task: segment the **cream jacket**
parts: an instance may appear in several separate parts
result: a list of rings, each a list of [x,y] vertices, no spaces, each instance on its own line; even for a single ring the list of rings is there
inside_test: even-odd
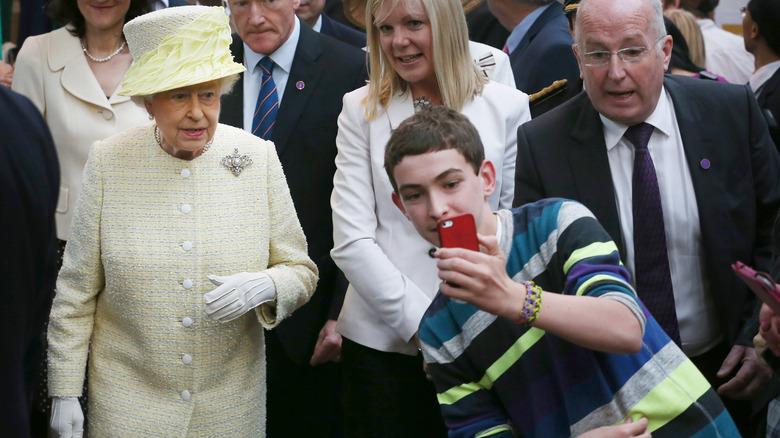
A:
[[[219,124],[211,149],[190,162],[169,156],[154,141],[153,126],[146,124],[95,143],[89,154],[82,193],[58,281],[49,327],[49,393],[53,396],[80,395],[89,353],[89,437],[259,437],[265,434],[265,350],[263,328],[272,328],[310,298],[317,281],[317,268],[307,255],[306,245],[273,144],[236,128]],[[206,277],[210,274],[224,276],[242,272],[266,272],[275,284],[277,299],[229,323],[213,322],[204,315],[203,295],[215,288]],[[236,149],[254,162],[236,177],[220,162]]]
[[[427,255],[432,245],[421,237],[392,201],[391,196],[393,190],[384,168],[384,150],[393,129],[415,112],[410,92],[395,96],[384,111],[379,112],[374,120],[366,121],[362,101],[367,94],[368,85],[345,95],[343,109],[339,118],[337,166],[331,203],[334,227],[334,247],[331,256],[350,282],[336,329],[348,339],[377,350],[417,355],[417,347],[408,341],[416,332],[422,317],[437,291],[439,282],[435,260]],[[514,194],[514,176],[518,126],[530,119],[527,94],[492,81],[485,85],[483,93],[464,105],[462,111],[477,128],[486,151],[486,158],[493,162],[497,175],[496,192],[488,199],[493,210],[511,207]]]
[[[56,213],[58,239],[68,240],[75,205],[80,193],[82,173],[92,143],[117,133],[129,127],[148,122],[146,111],[134,104],[129,97],[114,94],[107,99],[91,70],[83,53],[78,38],[72,35],[63,27],[50,33],[27,38],[19,53],[15,68],[13,89],[29,98],[43,114],[52,134],[60,163],[61,181],[59,198]]]

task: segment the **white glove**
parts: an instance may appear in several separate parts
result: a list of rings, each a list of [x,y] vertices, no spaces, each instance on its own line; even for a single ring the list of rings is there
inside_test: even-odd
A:
[[[205,312],[210,319],[222,322],[232,321],[256,307],[266,302],[276,299],[275,286],[271,278],[263,272],[253,273],[241,273],[223,277],[212,275],[207,277],[217,288],[204,295]]]
[[[84,416],[77,397],[55,397],[52,398],[52,411],[50,423],[50,436],[57,438],[83,438],[83,433]]]

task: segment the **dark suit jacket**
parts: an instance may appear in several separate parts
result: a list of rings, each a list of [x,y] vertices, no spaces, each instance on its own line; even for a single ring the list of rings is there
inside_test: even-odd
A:
[[[487,1],[478,6],[473,10],[466,14],[467,23],[469,31],[469,40],[486,44],[499,49],[503,48],[510,33],[498,21],[492,14],[487,6]]]
[[[332,218],[330,198],[335,170],[337,119],[341,111],[343,95],[365,84],[367,76],[364,51],[314,31],[302,21],[300,37],[289,77],[278,112],[272,138],[284,170],[296,210],[308,243],[309,254],[318,266],[320,278],[316,291],[310,301],[278,326],[275,330],[290,357],[300,363],[308,363],[319,332],[327,319],[337,319],[348,283],[330,257],[333,241]],[[243,129],[243,74],[230,94],[222,97],[220,122]],[[244,63],[244,43],[235,34],[231,50],[236,62]],[[305,85],[300,89],[296,86],[299,82]]]
[[[185,0],[169,0],[169,7],[184,6],[188,6],[193,4]]]
[[[726,340],[732,344],[752,345],[752,333],[756,329],[751,318],[756,302],[752,293],[731,271],[730,265],[739,260],[765,271],[771,268],[770,241],[771,227],[780,202],[780,157],[774,147],[755,99],[747,87],[706,81],[694,78],[666,75],[664,85],[672,98],[698,205],[706,276]],[[621,233],[601,120],[585,92],[570,101],[519,128],[515,194],[515,206],[542,198],[559,196],[580,201],[592,211],[625,255],[624,238]],[[706,158],[712,164],[707,170],[702,167],[701,161]]]
[[[579,69],[577,61],[572,49],[573,42],[568,26],[568,22],[563,13],[563,6],[557,2],[553,2],[536,20],[510,56],[511,65],[514,75],[517,89],[529,94],[534,93],[551,84],[556,80],[566,79],[570,82],[576,81],[579,77]]]
[[[366,34],[351,28],[332,19],[322,13],[322,26],[320,30],[320,33],[324,34],[361,49],[366,47]]]
[[[44,326],[48,318],[57,272],[57,244],[54,217],[59,191],[59,167],[52,139],[47,126],[40,113],[30,101],[4,87],[0,87],[0,131],[4,133],[0,145],[0,239],[0,276],[3,280],[0,310],[0,395],[2,435],[6,437],[30,437],[29,416],[33,390],[45,352],[43,341]]]
[[[771,118],[767,116],[767,121],[770,126],[770,133],[778,150],[780,150],[780,68],[763,86],[760,94],[757,98],[759,105],[765,112],[768,110],[771,115]]]

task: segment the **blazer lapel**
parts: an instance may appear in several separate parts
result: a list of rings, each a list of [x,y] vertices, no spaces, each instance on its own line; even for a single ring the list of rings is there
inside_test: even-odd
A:
[[[48,58],[49,66],[52,71],[62,70],[61,81],[63,88],[77,98],[105,109],[112,110],[107,98],[103,92],[93,74],[84,56],[78,39],[69,34],[65,28],[61,37],[49,39]],[[113,102],[117,103],[129,99],[129,97],[121,96],[115,96]]]
[[[272,137],[277,149],[278,154],[281,155],[309,99],[315,90],[322,75],[320,73],[324,67],[318,61],[322,51],[319,35],[307,25],[301,21],[299,40],[290,73],[277,116]]]
[[[576,103],[580,108],[579,115],[574,122],[570,135],[576,141],[575,146],[569,149],[568,162],[580,202],[587,205],[610,235],[621,252],[621,257],[625,257],[625,250],[615,198],[614,190],[604,137],[602,123],[598,113],[592,105],[586,93],[582,92],[573,100],[580,100]]]
[[[720,183],[712,179],[723,175],[718,168],[713,167],[727,166],[727,163],[716,162],[719,155],[715,157],[714,140],[710,133],[709,126],[700,110],[706,106],[697,100],[695,95],[685,90],[685,85],[680,83],[674,78],[667,75],[664,79],[664,86],[671,96],[695,195],[699,216],[699,221],[703,236],[711,223],[718,223],[718,213],[722,210],[723,200],[722,196],[715,196]],[[706,168],[702,165],[704,159],[709,160],[709,164]],[[702,239],[702,244],[706,247],[708,243],[706,239]]]
[[[562,14],[563,6],[556,2],[553,2],[534,22],[518,44],[512,54],[520,54],[529,46],[531,42],[546,24],[560,14]]]
[[[761,88],[761,94],[757,98],[760,107],[764,108],[770,96],[774,94],[780,86],[780,69],[767,80]],[[774,116],[777,118],[780,118],[780,114]]]
[[[414,107],[411,92],[407,91],[395,95],[388,104],[385,112],[385,116],[390,128],[389,131],[391,133],[405,120],[414,114]]]

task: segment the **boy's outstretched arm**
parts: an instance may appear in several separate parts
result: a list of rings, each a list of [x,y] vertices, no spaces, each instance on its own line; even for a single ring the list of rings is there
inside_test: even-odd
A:
[[[625,305],[618,301],[586,296],[575,296],[543,291],[539,316],[531,325],[585,348],[605,352],[631,354],[638,352],[642,345],[642,326],[633,312]],[[465,301],[484,311],[521,323],[521,315],[526,298],[526,286],[513,281],[506,273],[506,258],[500,249],[495,236],[478,235],[482,249],[481,253],[460,248],[441,248],[434,254],[438,259],[439,276],[443,281],[439,289],[449,297]]]

